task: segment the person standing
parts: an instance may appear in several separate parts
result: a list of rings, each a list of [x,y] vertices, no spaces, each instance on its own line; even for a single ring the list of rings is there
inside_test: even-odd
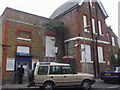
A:
[[[24,71],[23,65],[19,65],[21,66],[17,69],[18,79],[18,84],[22,84],[23,79]]]

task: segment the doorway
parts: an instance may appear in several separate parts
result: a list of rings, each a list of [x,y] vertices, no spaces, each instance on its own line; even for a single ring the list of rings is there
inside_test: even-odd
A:
[[[16,61],[16,72],[19,66],[20,68],[20,65],[23,65],[24,71],[23,79],[23,83],[29,82],[28,81],[28,72],[30,69],[30,62],[28,61]],[[18,76],[16,76],[16,79],[18,83]]]

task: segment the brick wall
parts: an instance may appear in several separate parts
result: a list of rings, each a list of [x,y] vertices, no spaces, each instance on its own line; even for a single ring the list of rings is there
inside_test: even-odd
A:
[[[110,60],[110,56],[108,54],[108,48],[105,47],[110,47],[110,45],[108,41],[107,40],[107,32],[105,20],[108,17],[105,17],[103,13],[98,4],[95,4],[95,2],[93,2],[93,7],[91,7],[91,17],[90,17],[90,13],[89,4],[88,2],[84,2],[81,6],[79,6],[76,8],[66,13],[61,16],[57,18],[54,18],[63,22],[64,22],[68,29],[66,33],[65,34],[65,40],[68,39],[75,37],[79,37],[77,36],[83,37],[83,27],[84,29],[83,22],[83,15],[86,15],[87,17],[87,25],[90,25],[91,27],[89,28],[88,29],[89,33],[87,32],[84,33],[84,35],[85,37],[93,40],[93,39],[95,40],[96,35],[94,34],[92,34],[92,29],[91,22],[90,18],[92,18],[96,19],[95,20],[95,27],[96,33],[99,33],[98,25],[97,20],[101,21],[102,30],[102,34],[104,35],[100,35],[97,39],[98,39],[98,41],[102,41],[102,43],[100,43],[98,42],[97,45],[102,47],[103,48],[104,60],[105,63],[99,63],[100,72],[104,70],[107,66],[108,68],[108,61]],[[75,59],[76,63],[77,71],[83,71],[83,69],[84,63],[80,63],[81,59],[81,54],[80,50],[81,48],[80,46],[82,43],[83,45],[83,40],[78,40],[76,41],[79,45],[75,50],[76,50],[74,55],[76,55],[76,61]],[[93,61],[97,59],[97,55],[96,44],[94,41],[94,47],[93,46],[93,45],[92,41],[86,41],[86,45],[87,44],[91,45],[91,51],[92,59]],[[91,72],[88,73],[93,73],[93,63],[88,63],[87,65],[89,69]],[[70,48],[69,50],[69,54],[71,54],[75,51],[72,52],[72,49]],[[73,41],[70,41],[71,45],[67,46],[69,47],[73,46]],[[117,48],[112,51],[115,52]],[[103,42],[107,42],[107,44],[106,44]],[[117,36],[115,39],[117,40]],[[93,47],[94,49],[94,50],[93,52]],[[100,67],[105,67],[103,68]]]
[[[20,45],[25,46],[29,46],[30,48],[30,53],[34,55],[33,56],[32,59],[42,61],[48,61],[48,58],[45,58],[45,52],[46,36],[55,36],[57,42],[56,45],[59,49],[57,56],[59,57],[61,57],[57,59],[59,59],[63,56],[63,51],[61,46],[60,44],[65,40],[60,40],[60,39],[62,36],[62,34],[58,33],[59,35],[56,34],[57,32],[53,30],[49,30],[43,26],[45,23],[50,21],[51,20],[43,17],[42,17],[30,14],[16,10],[8,8],[7,8],[4,13],[2,17],[3,17],[4,21],[4,23],[2,23],[4,27],[3,30],[3,40],[4,44],[10,45],[12,47],[4,48],[3,53],[3,60],[2,64],[3,68],[2,73],[3,79],[3,83],[7,83],[8,80],[10,82],[8,83],[13,83],[14,77],[14,71],[6,71],[6,62],[7,58],[15,58],[16,56],[17,46]],[[27,36],[26,38],[26,33],[17,34],[21,32],[18,31],[28,32]],[[17,37],[30,39],[32,40],[22,40]],[[50,58],[54,61],[55,58]],[[57,61],[58,63],[59,61],[59,60]],[[11,76],[13,77],[8,77]]]

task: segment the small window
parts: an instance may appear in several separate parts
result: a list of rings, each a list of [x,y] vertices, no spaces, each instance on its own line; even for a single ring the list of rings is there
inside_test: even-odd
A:
[[[99,34],[100,35],[102,35],[102,25],[100,19],[98,22]]]
[[[70,66],[62,66],[62,73],[65,74],[72,74],[72,70]]]
[[[17,46],[17,53],[30,53],[30,47],[24,46]]]
[[[109,38],[109,34],[107,32],[107,36],[108,42],[110,41]]]
[[[61,70],[61,66],[51,66],[50,69],[50,73],[48,74],[62,74]]]
[[[116,38],[112,37],[112,46],[115,46],[115,39]]]
[[[92,18],[92,25],[93,33],[96,34],[95,25],[95,20],[96,19]]]
[[[40,66],[38,69],[38,75],[47,75],[48,71],[48,66]]]
[[[104,60],[103,51],[103,47],[98,46],[98,56],[99,62],[103,62]]]
[[[83,30],[86,32],[88,31],[87,28],[85,27],[89,26],[87,24],[87,16],[85,15],[83,15],[83,20],[84,28],[86,28],[86,29]]]

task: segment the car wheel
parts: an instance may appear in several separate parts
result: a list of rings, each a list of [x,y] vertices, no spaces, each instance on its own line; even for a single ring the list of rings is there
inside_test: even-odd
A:
[[[55,85],[51,82],[46,82],[43,86],[43,90],[53,90],[54,86]]]
[[[84,80],[81,85],[81,88],[85,90],[89,90],[91,87],[91,81],[89,80]]]

